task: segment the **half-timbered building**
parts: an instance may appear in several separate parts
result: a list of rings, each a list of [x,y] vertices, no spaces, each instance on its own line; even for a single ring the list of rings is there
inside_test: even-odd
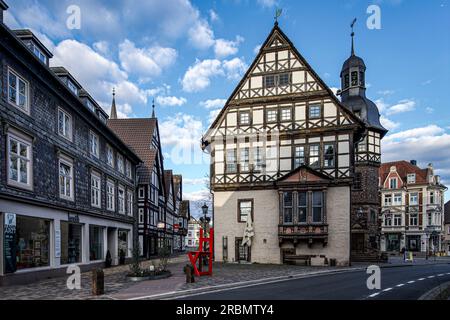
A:
[[[159,132],[158,121],[153,111],[152,118],[117,119],[117,112],[114,97],[111,112],[111,116],[107,123],[110,128],[133,150],[139,155],[143,162],[141,166],[137,168],[138,181],[137,194],[138,211],[137,216],[139,244],[142,256],[148,258],[157,254],[166,236],[164,221],[165,221],[165,183],[163,174],[164,170]]]
[[[278,263],[301,260],[320,265],[335,262],[339,265],[348,265],[350,261],[352,218],[352,190],[355,174],[355,147],[364,140],[368,148],[367,155],[374,156],[378,152],[378,159],[370,159],[379,162],[379,143],[381,126],[369,133],[365,110],[352,109],[348,97],[354,95],[357,87],[363,90],[363,81],[345,87],[347,77],[353,76],[354,58],[348,59],[343,69],[343,102],[339,101],[276,23],[252,64],[203,138],[201,146],[211,154],[211,186],[214,196],[215,256],[217,261],[247,261],[261,263]],[[255,233],[250,246],[242,245],[246,224],[250,219]],[[380,116],[376,107],[370,110],[372,117]]]

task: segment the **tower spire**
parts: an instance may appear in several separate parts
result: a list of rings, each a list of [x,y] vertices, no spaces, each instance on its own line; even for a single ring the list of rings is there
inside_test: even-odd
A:
[[[113,97],[111,109],[110,119],[115,119],[119,118],[117,116],[117,111],[115,97],[115,88],[113,88]]]
[[[155,111],[155,101],[153,98],[152,109],[152,118],[156,118]]]
[[[355,55],[354,46],[354,38],[355,34],[354,29],[354,25],[356,24],[357,20],[357,18],[356,18],[352,21],[351,26],[352,31],[351,36],[351,55],[353,56]]]

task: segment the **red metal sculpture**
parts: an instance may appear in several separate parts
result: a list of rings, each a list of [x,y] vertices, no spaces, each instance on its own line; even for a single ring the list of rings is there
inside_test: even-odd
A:
[[[198,251],[190,252],[188,254],[191,263],[194,268],[195,275],[198,276],[208,276],[206,275],[212,276],[213,249],[213,245],[214,229],[210,228],[209,237],[205,237],[203,228],[201,228],[200,231],[199,247]],[[203,271],[203,266],[205,259],[207,262],[208,271]]]

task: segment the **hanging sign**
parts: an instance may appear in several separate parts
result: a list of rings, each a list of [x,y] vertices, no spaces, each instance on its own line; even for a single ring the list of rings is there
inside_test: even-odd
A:
[[[16,263],[16,214],[8,213],[3,214],[5,218],[4,225],[4,252],[5,270],[4,270],[6,274],[16,272],[17,268]]]

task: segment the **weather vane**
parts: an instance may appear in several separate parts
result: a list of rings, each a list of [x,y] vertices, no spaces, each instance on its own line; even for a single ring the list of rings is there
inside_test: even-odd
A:
[[[354,27],[357,21],[357,17],[356,19],[355,17],[351,24],[352,33],[351,34],[352,38],[355,34],[354,33]]]
[[[275,17],[275,21],[276,25],[278,23],[278,19],[282,14],[282,9],[278,8],[276,10]]]

